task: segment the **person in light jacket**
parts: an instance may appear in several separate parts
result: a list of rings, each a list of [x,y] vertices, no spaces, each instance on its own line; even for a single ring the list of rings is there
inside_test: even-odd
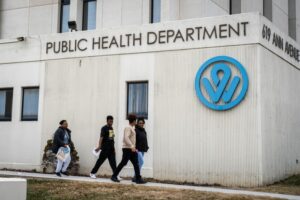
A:
[[[130,160],[133,165],[136,177],[136,183],[138,184],[142,184],[146,183],[142,178],[140,174],[140,170],[138,164],[138,159],[136,147],[136,134],[135,130],[136,120],[136,116],[132,114],[131,113],[128,117],[129,122],[129,126],[125,127],[124,131],[123,142],[123,149],[122,147],[123,154],[122,159],[117,168],[110,179],[115,182],[120,182],[117,177],[120,172],[122,169],[128,162]]]
[[[60,125],[56,131],[54,135],[53,141],[53,145],[52,149],[53,153],[57,154],[58,150],[62,147],[65,153],[70,153],[71,135],[71,131],[72,130],[68,129],[68,124],[66,120],[61,120],[59,123]],[[63,161],[57,158],[57,166],[55,172],[57,176],[61,177],[61,174],[63,174],[67,176],[69,175],[67,171],[67,169],[71,161],[71,156],[69,156]]]

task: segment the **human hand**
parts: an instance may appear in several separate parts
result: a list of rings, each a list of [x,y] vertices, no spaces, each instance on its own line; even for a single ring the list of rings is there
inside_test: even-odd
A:
[[[97,152],[102,148],[99,147],[94,150]]]
[[[133,152],[137,152],[136,148],[134,147],[132,147],[131,150]]]

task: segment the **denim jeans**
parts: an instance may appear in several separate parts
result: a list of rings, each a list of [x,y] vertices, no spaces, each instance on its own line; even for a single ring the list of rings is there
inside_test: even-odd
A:
[[[63,161],[59,159],[57,159],[57,164],[55,172],[58,173],[62,171],[62,172],[66,172],[69,165],[71,161],[71,157],[70,153],[68,157],[67,155],[67,158]],[[66,152],[70,152],[70,148],[68,147],[67,147],[68,149],[61,147],[58,151],[62,150],[66,150]]]
[[[69,165],[71,161],[71,156],[68,156],[66,160],[64,161],[60,161],[62,160],[57,159],[57,164],[56,171],[54,172],[58,173],[62,171],[62,172],[66,172]]]
[[[138,152],[138,162],[140,170],[141,172],[141,169],[144,163],[144,152]]]

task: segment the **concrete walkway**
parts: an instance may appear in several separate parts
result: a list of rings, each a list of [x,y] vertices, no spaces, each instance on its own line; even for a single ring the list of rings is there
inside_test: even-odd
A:
[[[196,186],[179,185],[171,184],[157,183],[149,182],[146,184],[144,184],[144,186],[153,187],[168,188],[173,189],[180,189],[200,191],[207,192],[212,192],[229,194],[248,195],[253,196],[270,197],[284,199],[296,200],[300,200],[300,196],[292,195],[288,195],[272,193],[262,192],[258,192],[242,190],[225,189],[219,188],[210,187]],[[102,183],[125,184],[129,185],[130,184],[134,184],[130,181],[126,180],[122,180],[121,183],[115,183],[110,180],[111,179],[106,179],[102,178],[92,179],[88,177],[74,176],[64,176],[60,178],[53,174],[30,173],[26,172],[8,171],[6,171],[0,170],[0,176],[5,175],[21,177],[47,178],[48,179],[59,179],[77,181],[93,182]]]

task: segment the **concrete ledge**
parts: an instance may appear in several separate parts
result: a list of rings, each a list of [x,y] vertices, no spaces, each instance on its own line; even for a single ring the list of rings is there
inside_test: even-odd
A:
[[[0,178],[0,192],[1,200],[26,200],[27,183],[26,179],[16,178]]]

